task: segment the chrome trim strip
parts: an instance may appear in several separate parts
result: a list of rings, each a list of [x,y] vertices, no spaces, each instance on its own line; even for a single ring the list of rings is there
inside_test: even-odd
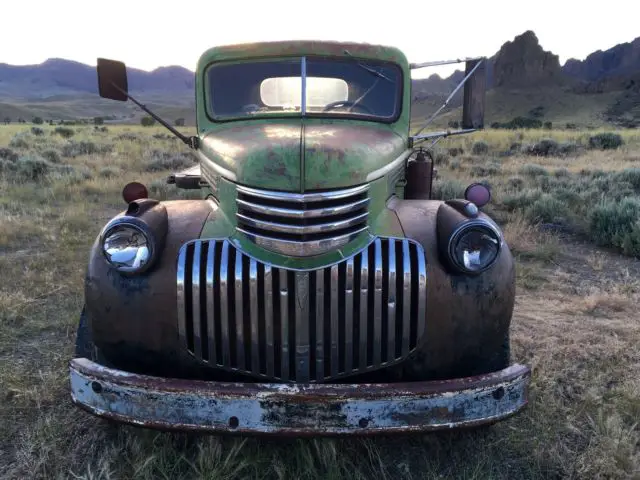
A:
[[[201,293],[200,284],[200,275],[201,253],[202,242],[197,242],[194,246],[194,251],[192,265],[192,279],[191,283],[192,299],[192,318],[194,350],[194,355],[198,358],[202,358],[202,345],[200,305],[200,297]]]
[[[237,192],[260,198],[271,200],[276,200],[290,202],[302,203],[324,201],[340,199],[360,194],[369,190],[369,184],[362,185],[346,189],[318,192],[314,192],[301,194],[289,192],[273,191],[256,189],[240,185],[236,185]]]
[[[402,273],[403,279],[403,313],[402,317],[403,321],[402,326],[402,355],[405,356],[409,354],[410,330],[410,324],[411,320],[410,316],[411,298],[411,275],[410,252],[409,244],[407,240],[402,240],[403,260],[403,269]]]
[[[289,342],[289,335],[288,331],[289,319],[288,311],[289,307],[288,302],[288,293],[287,271],[283,269],[279,269],[280,308],[281,344],[281,373],[280,377],[284,380],[289,380],[289,351],[290,347]]]
[[[249,259],[249,290],[250,294],[249,303],[250,316],[251,336],[251,369],[255,372],[261,372],[259,348],[259,336],[258,313],[258,274],[257,263],[255,259]]]
[[[268,264],[264,264],[264,289],[265,293],[264,314],[265,322],[266,350],[266,374],[271,377],[274,377],[274,368],[275,364],[274,355],[274,347],[273,311],[273,286],[272,279],[273,275],[272,266]]]
[[[338,308],[338,277],[339,279],[338,271],[339,265],[336,264],[331,267],[331,292],[331,314],[330,318],[331,346],[331,376],[338,376],[339,370],[338,321],[338,317],[339,313]]]
[[[345,337],[344,344],[345,366],[345,373],[354,370],[353,361],[353,345],[354,341],[353,336],[353,324],[354,320],[353,316],[354,292],[354,257],[352,256],[347,259],[345,270],[345,288],[344,292],[345,298],[345,323]]]
[[[325,318],[324,311],[324,301],[325,297],[324,286],[324,277],[325,269],[321,268],[315,271],[316,279],[316,325],[316,380],[319,382],[324,379],[324,325]]]
[[[180,250],[177,263],[177,308],[178,330],[179,338],[182,345],[187,345],[186,330],[186,314],[185,307],[186,309],[185,296],[185,273],[186,263],[187,247],[185,246]]]
[[[237,231],[242,233],[248,237],[252,242],[261,247],[284,255],[299,257],[312,256],[321,254],[338,248],[348,243],[361,233],[369,229],[366,225],[356,231],[326,239],[309,241],[305,242],[297,241],[282,240],[275,238],[259,235],[237,227]]]
[[[215,262],[215,249],[218,243],[214,240],[210,240],[208,249],[206,277],[206,294],[207,316],[207,326],[209,362],[212,365],[218,364],[217,360],[215,328],[215,307],[214,284]]]
[[[426,318],[427,280],[426,261],[424,255],[420,255],[420,252],[416,252],[418,261],[417,281],[418,295],[418,318],[416,319],[417,325],[417,339],[419,340],[425,332],[427,319]]]
[[[296,340],[295,351],[296,367],[296,382],[308,383],[310,379],[310,352],[309,329],[309,272],[295,272],[295,332]]]
[[[363,208],[371,201],[368,197],[357,201],[342,205],[331,207],[325,207],[317,209],[304,210],[300,210],[277,207],[262,205],[251,202],[241,199],[236,199],[238,205],[247,210],[266,215],[281,217],[302,219],[305,218],[315,218],[343,214]]]
[[[230,340],[229,335],[229,325],[228,290],[229,273],[228,268],[229,246],[228,242],[223,242],[220,270],[220,294],[221,316],[220,320],[221,326],[222,364],[226,365],[230,365],[230,353],[229,344]]]
[[[244,316],[243,281],[242,254],[239,250],[236,250],[234,281],[235,290],[234,294],[235,304],[235,317],[236,339],[236,363],[237,367],[244,370],[245,368],[245,359],[244,326]]]
[[[395,351],[396,347],[396,324],[397,320],[396,313],[396,254],[395,256],[396,241],[388,241],[388,279],[387,290],[388,292],[386,309],[387,307],[387,355],[386,362],[390,362],[396,359]]]
[[[247,225],[272,232],[277,232],[295,234],[306,234],[332,232],[338,230],[350,227],[362,222],[368,216],[368,212],[364,212],[354,217],[348,219],[313,225],[308,225],[302,226],[278,223],[254,219],[240,213],[236,214],[238,220]]]
[[[382,277],[383,273],[381,242],[380,238],[377,238],[374,244],[374,259],[375,263],[374,272],[374,310],[373,314],[374,318],[374,330],[373,353],[373,365],[378,367],[381,363],[382,329]]]
[[[409,149],[404,152],[397,158],[388,164],[368,174],[365,181],[369,182],[373,181],[385,175],[389,172],[401,166],[413,153],[413,149]]]
[[[363,366],[367,365],[368,335],[369,335],[368,328],[368,303],[369,287],[368,278],[370,267],[369,268],[368,254],[370,246],[369,246],[359,254],[361,256],[360,287],[360,305],[359,320],[360,324],[359,333],[359,365]]]

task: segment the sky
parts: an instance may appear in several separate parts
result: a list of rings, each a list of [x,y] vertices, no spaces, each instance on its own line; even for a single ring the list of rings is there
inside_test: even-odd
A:
[[[37,64],[49,58],[64,58],[95,66],[97,57],[117,59],[132,67],[151,70],[159,66],[178,65],[194,70],[198,58],[205,49],[219,45],[249,42],[304,39],[350,41],[390,45],[402,49],[411,63],[476,56],[493,55],[503,43],[528,30],[535,32],[543,48],[559,56],[561,65],[569,58],[583,59],[591,52],[612,47],[640,36],[640,0],[611,0],[595,4],[588,0],[538,0],[526,2],[496,0],[416,1],[386,0],[353,1],[345,0],[265,0],[261,1],[243,0],[206,1],[182,0],[167,2],[140,0],[33,0],[20,2],[4,0],[0,11],[3,17],[0,47],[0,62],[18,65]],[[455,67],[422,69],[414,77],[424,77],[433,73],[448,74]]]

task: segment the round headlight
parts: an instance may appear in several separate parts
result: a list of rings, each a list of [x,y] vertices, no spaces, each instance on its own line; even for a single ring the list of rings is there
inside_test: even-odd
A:
[[[465,224],[454,232],[449,243],[449,256],[455,267],[459,270],[465,273],[480,273],[491,267],[496,260],[500,251],[502,241],[501,236],[497,229],[485,222],[470,222]]]
[[[113,267],[122,272],[136,272],[142,270],[147,264],[151,258],[152,248],[150,240],[140,227],[129,224],[117,224],[107,230],[103,238],[102,246],[104,254],[107,260]]]

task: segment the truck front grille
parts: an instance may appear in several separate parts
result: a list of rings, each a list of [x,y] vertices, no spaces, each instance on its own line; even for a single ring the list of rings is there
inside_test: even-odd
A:
[[[310,271],[300,271],[274,267],[245,255],[226,240],[197,240],[183,245],[179,253],[177,274],[179,335],[183,346],[199,360],[215,368],[243,372],[272,381],[314,383],[378,369],[399,362],[413,351],[424,333],[426,317],[426,261],[422,246],[410,240],[378,238],[365,249],[340,263]]]
[[[368,207],[368,185],[362,185],[353,188],[300,194],[256,189],[237,185],[237,229],[254,242],[266,249],[290,256],[305,256],[316,255],[341,247],[367,229]]]

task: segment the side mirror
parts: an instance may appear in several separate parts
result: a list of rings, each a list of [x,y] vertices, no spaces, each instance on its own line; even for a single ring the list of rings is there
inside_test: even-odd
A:
[[[128,85],[126,67],[124,63],[119,61],[98,58],[97,63],[97,71],[99,91],[99,95],[104,98],[120,101],[127,101],[129,97],[128,94]]]
[[[481,59],[476,59],[465,62],[465,76],[471,72],[478,62],[482,62],[467,81],[464,87],[462,121],[462,129],[480,129],[484,128],[484,118],[486,86],[486,58]]]

